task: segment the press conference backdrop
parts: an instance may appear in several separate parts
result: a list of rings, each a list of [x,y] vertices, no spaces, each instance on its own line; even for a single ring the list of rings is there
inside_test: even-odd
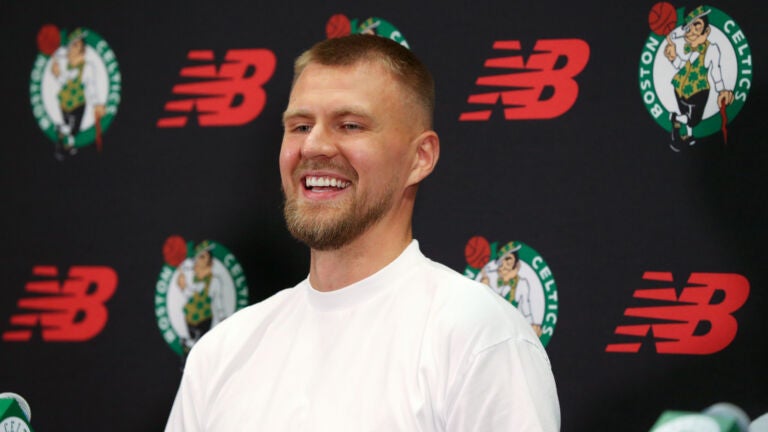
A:
[[[768,411],[766,257],[766,162],[766,8],[758,1],[679,2],[363,1],[354,2],[264,1],[180,2],[1,2],[0,33],[4,42],[2,74],[1,219],[0,391],[14,391],[29,401],[35,430],[162,430],[180,379],[184,356],[202,333],[236,311],[299,281],[307,275],[308,251],[284,230],[277,161],[294,57],[319,40],[351,33],[374,33],[409,46],[435,72],[437,97],[435,125],[443,143],[439,165],[419,191],[413,231],[426,255],[486,284],[521,309],[546,346],[558,385],[564,431],[612,430],[647,431],[664,410],[698,411],[721,400],[740,406],[753,418]],[[500,257],[516,251],[519,268],[505,268]]]

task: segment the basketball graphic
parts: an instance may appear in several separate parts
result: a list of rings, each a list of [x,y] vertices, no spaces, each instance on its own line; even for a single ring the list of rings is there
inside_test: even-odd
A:
[[[61,35],[58,27],[52,24],[47,24],[41,27],[37,35],[37,45],[40,52],[47,56],[51,56],[61,44]]]
[[[337,14],[330,17],[326,25],[326,34],[328,39],[333,38],[340,37],[351,34],[351,24],[349,19],[345,15],[341,14]]]
[[[176,267],[186,259],[188,254],[188,249],[186,241],[180,236],[174,235],[167,238],[163,246],[163,254],[165,263],[172,267]]]
[[[470,238],[465,247],[465,258],[469,266],[478,269],[482,267],[489,262],[491,250],[489,242],[483,236],[475,236]]]
[[[677,13],[673,5],[667,2],[659,2],[653,5],[649,13],[648,20],[649,26],[652,32],[660,36],[665,36],[671,32],[676,27],[677,19]]]

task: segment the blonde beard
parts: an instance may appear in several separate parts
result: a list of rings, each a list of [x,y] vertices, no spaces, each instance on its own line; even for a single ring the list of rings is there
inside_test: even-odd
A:
[[[388,188],[383,195],[370,204],[364,195],[361,200],[355,199],[349,204],[331,205],[317,204],[318,209],[308,208],[306,204],[302,206],[298,203],[296,198],[285,198],[284,207],[284,215],[287,228],[293,237],[315,250],[336,250],[348,244],[365,232],[369,227],[379,220],[392,206],[394,194],[392,190]],[[312,214],[334,212],[335,214],[331,216]],[[363,206],[360,202],[369,204]]]

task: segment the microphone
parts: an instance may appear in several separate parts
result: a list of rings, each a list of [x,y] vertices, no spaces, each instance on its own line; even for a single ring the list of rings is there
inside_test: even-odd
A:
[[[766,413],[751,422],[748,431],[751,432],[768,432],[768,413]]]
[[[707,432],[752,432],[749,416],[740,408],[730,403],[720,402],[707,408],[700,413],[668,410],[663,412],[649,432],[682,432],[686,431]]]
[[[26,400],[18,394],[10,392],[0,393],[0,431],[27,432],[34,432],[29,423],[31,419],[31,410]]]

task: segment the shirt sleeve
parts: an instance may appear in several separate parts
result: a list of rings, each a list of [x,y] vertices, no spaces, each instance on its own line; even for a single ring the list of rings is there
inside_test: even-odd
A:
[[[217,276],[211,279],[211,281],[209,294],[212,300],[211,305],[214,310],[213,315],[213,325],[217,324],[227,317],[221,279]]]
[[[446,430],[450,432],[462,432],[475,431],[556,432],[560,430],[560,409],[554,379],[546,353],[539,342],[522,337],[508,339],[483,350],[473,356],[464,371],[451,386],[447,395]]]
[[[718,92],[725,90],[720,63],[720,59],[721,57],[719,47],[715,44],[710,44],[705,57],[705,63],[709,69],[715,89]]]
[[[90,105],[96,105],[103,104],[99,94],[98,84],[96,79],[94,67],[89,61],[84,65],[82,80],[84,85],[84,89],[86,100]]]
[[[530,286],[526,280],[521,279],[519,284],[518,289],[519,296],[517,300],[518,302],[518,309],[525,318],[531,323],[535,323],[535,321],[532,312],[530,296]]]
[[[201,398],[203,393],[201,390],[199,380],[195,380],[195,372],[197,369],[193,350],[188,358],[184,373],[177,393],[165,428],[165,432],[201,432],[204,430],[199,417],[200,412],[199,408],[203,406]]]

